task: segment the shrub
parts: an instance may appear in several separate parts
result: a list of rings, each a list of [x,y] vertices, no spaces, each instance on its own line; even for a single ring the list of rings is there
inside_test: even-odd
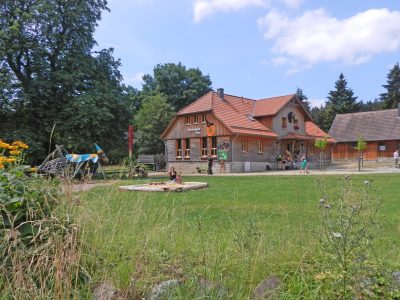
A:
[[[24,156],[23,152],[28,146],[21,142],[14,142],[10,145],[0,140],[1,165],[0,174],[0,238],[0,291],[3,296],[19,299],[32,298],[62,298],[66,299],[76,297],[82,276],[82,268],[80,264],[80,244],[78,236],[78,227],[69,216],[69,208],[62,196],[59,181],[46,181],[35,174],[26,175],[27,167],[22,165]]]

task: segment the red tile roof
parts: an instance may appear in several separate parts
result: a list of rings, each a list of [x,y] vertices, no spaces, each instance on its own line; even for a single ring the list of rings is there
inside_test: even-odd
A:
[[[177,112],[176,116],[211,111],[218,120],[233,134],[249,135],[253,135],[273,138],[277,138],[278,135],[255,118],[253,117],[267,116],[276,114],[290,101],[296,96],[294,94],[290,95],[257,100],[225,94],[223,100],[219,96],[217,92],[210,92],[195,101]],[[326,135],[323,131],[318,128],[313,122],[314,125],[305,125],[313,134],[306,133],[312,138],[319,137],[321,134]],[[164,136],[175,120],[175,118],[164,132],[162,136]],[[307,136],[300,136],[299,134],[298,138],[307,138]]]
[[[282,137],[281,139],[284,140],[313,140],[316,138],[308,135],[304,135],[293,133],[288,133],[288,134]]]
[[[318,138],[328,137],[328,141],[329,143],[333,143],[337,142],[332,138],[315,124],[315,123],[311,121],[307,121],[306,123],[305,121],[306,133],[307,135]]]
[[[292,100],[295,95],[293,94],[291,95],[281,96],[277,97],[269,98],[262,99],[255,102],[255,107],[253,115],[255,117],[274,115],[278,113],[290,100]]]

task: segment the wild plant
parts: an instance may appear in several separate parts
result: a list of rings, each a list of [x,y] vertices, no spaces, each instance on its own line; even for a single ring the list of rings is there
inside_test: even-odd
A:
[[[18,141],[11,144],[0,141],[2,166],[0,171],[0,292],[5,298],[26,299],[41,299],[45,298],[60,299],[78,298],[78,287],[82,280],[83,270],[80,263],[81,246],[78,234],[78,226],[70,216],[69,206],[65,202],[61,192],[60,185],[56,180],[47,181],[33,173],[27,174],[27,167],[23,165],[23,152],[28,146]]]
[[[373,241],[379,229],[379,211],[381,204],[380,198],[376,193],[372,193],[373,187],[372,181],[365,179],[362,183],[355,184],[349,175],[339,179],[336,191],[329,193],[325,179],[320,180],[318,184],[323,192],[322,197],[319,201],[320,221],[321,226],[320,233],[324,271],[318,274],[315,279],[326,283],[331,286],[330,290],[335,292],[337,298],[346,299],[375,292],[365,286],[366,282],[373,281],[378,278],[370,278],[378,274],[379,262],[373,254]],[[378,293],[375,297],[380,297]]]

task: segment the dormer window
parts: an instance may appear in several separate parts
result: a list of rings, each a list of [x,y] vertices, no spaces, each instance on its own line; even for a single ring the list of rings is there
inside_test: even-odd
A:
[[[280,127],[284,128],[287,128],[287,118],[286,117],[282,117],[282,126]]]

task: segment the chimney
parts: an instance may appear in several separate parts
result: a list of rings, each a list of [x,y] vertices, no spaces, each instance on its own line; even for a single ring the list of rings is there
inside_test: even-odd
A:
[[[217,93],[221,100],[224,100],[224,89],[222,88],[218,88],[217,91]]]

